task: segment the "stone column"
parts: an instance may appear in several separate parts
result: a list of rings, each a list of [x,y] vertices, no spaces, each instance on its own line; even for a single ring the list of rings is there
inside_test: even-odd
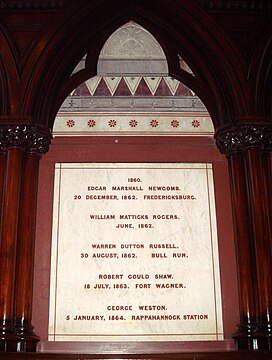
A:
[[[24,167],[22,173],[22,178],[20,198],[20,206],[18,228],[17,261],[15,291],[15,301],[14,314],[16,334],[20,339],[17,345],[17,350],[25,352],[36,350],[36,345],[40,338],[34,333],[31,321],[32,317],[32,302],[33,298],[32,294],[34,265],[34,255],[35,233],[36,216],[37,194],[38,186],[39,164],[40,157],[47,152],[50,142],[50,136],[36,129],[32,128],[27,130],[26,136],[27,140],[25,146]]]
[[[1,281],[0,286],[0,350],[5,352],[27,350],[28,346],[23,341],[24,347],[22,347],[22,324],[27,323],[31,328],[32,281],[33,269],[33,254],[36,207],[35,208],[36,200],[38,172],[37,161],[28,158],[34,153],[33,149],[40,149],[41,136],[37,130],[29,126],[12,126],[1,128],[1,139],[2,147],[6,150],[7,156],[4,179],[2,206],[0,251],[0,277]],[[49,142],[49,136],[47,136],[47,150]],[[34,346],[30,346],[29,349],[34,350]]]
[[[270,231],[270,238],[271,248],[272,246],[272,137],[271,133],[267,133],[266,138],[266,143],[264,155],[264,161],[263,159],[264,165],[264,169],[266,176],[265,180],[266,182],[266,190],[268,202],[269,225]]]
[[[239,349],[270,349],[270,324],[272,293],[272,283],[271,279],[272,269],[272,261],[269,234],[269,217],[268,204],[272,201],[268,199],[267,183],[268,175],[264,162],[264,153],[267,149],[267,141],[271,136],[271,124],[249,124],[241,123],[236,126],[231,126],[217,131],[216,138],[219,150],[227,156],[229,163],[234,222],[235,238],[238,274],[238,279],[240,302],[240,322],[238,326],[238,332],[233,335]]]
[[[242,134],[238,135],[238,129],[232,128],[226,128],[217,131],[216,136],[217,145],[221,153],[226,154],[228,160],[231,189],[235,241],[237,269],[237,275],[239,291],[240,321],[238,325],[238,330],[233,336],[237,343],[238,349],[247,350],[252,350],[257,347],[257,341],[254,335],[257,328],[257,317],[258,299],[256,283],[257,281],[257,273],[255,265],[255,251],[254,240],[252,236],[251,218],[246,183],[246,171],[244,155],[244,143]]]
[[[272,140],[272,125],[268,126],[251,126],[248,130],[246,135],[252,145],[248,147],[246,154],[247,175],[253,231],[255,246],[256,259],[258,283],[259,305],[259,312],[257,333],[259,349],[267,349],[272,350],[272,266],[271,243],[270,239],[271,231],[269,218],[271,206],[271,188],[267,188],[271,182],[271,174],[270,170],[267,166],[267,152]]]
[[[21,173],[23,157],[23,151],[21,147],[20,134],[19,129],[6,129],[1,129],[2,141],[7,152],[7,156],[3,189],[1,225],[0,258],[0,277],[1,281],[0,286],[0,351],[16,351],[17,347],[17,336],[14,329],[13,320],[15,280],[16,257],[17,243],[17,236],[19,205],[20,188],[21,180]]]
[[[3,189],[5,180],[6,170],[6,164],[7,154],[5,146],[2,146],[4,145],[0,143],[0,204],[2,204],[3,196]],[[0,220],[1,218],[2,210],[2,206],[0,206]],[[1,134],[0,136],[1,138]]]
[[[6,141],[5,132],[3,128],[1,129],[0,130],[0,205],[2,204],[3,196],[3,189],[5,180],[6,168],[7,151],[6,150]],[[0,218],[1,220],[2,207],[1,205],[0,208]]]

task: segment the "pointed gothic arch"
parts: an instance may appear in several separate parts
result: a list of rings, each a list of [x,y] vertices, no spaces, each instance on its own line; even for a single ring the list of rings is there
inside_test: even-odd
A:
[[[0,23],[0,41],[2,45],[2,48],[0,56],[0,79],[1,87],[0,91],[1,95],[0,108],[0,113],[4,115],[14,115],[19,111],[18,102],[14,99],[18,98],[19,93],[18,72],[18,65],[17,67],[18,56],[16,48],[8,31],[4,25]]]
[[[144,27],[157,39],[164,50],[168,63],[170,75],[183,82],[197,93],[209,110],[216,127],[236,121],[237,117],[248,112],[246,102],[244,98],[244,79],[240,77],[242,61],[222,31],[211,19],[204,24],[198,21],[202,11],[198,5],[187,1],[177,7],[166,8],[161,0],[155,8],[150,8],[149,3],[143,2],[129,2],[124,6],[120,7],[120,2],[104,0],[95,6],[90,2],[82,8],[82,0],[69,6],[66,12],[52,22],[50,29],[38,40],[44,44],[44,48],[34,48],[33,53],[29,53],[25,63],[23,74],[23,90],[25,94],[23,105],[24,114],[32,114],[33,123],[43,128],[51,128],[56,114],[60,105],[71,90],[89,77],[95,75],[98,56],[105,41],[116,29],[129,20],[134,20]],[[86,69],[70,78],[71,71],[86,53],[88,59]],[[179,53],[193,70],[195,78],[180,68],[178,57]],[[63,43],[70,44],[67,48],[63,47]]]

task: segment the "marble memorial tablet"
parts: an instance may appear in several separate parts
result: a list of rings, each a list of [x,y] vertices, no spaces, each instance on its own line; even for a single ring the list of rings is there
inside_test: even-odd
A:
[[[220,282],[212,164],[202,163],[57,163],[55,167],[54,207],[53,220],[49,324],[49,341],[162,341],[223,340],[223,330]]]

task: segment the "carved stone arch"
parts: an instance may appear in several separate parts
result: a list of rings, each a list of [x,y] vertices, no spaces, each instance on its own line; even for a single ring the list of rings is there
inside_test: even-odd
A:
[[[0,115],[14,115],[20,112],[18,97],[18,79],[17,58],[16,49],[14,45],[11,37],[4,25],[0,22],[0,41],[1,45],[0,60],[0,92],[1,96],[0,101]]]
[[[244,96],[245,92],[245,79],[237,74],[243,74],[242,67],[242,61],[232,45],[225,35],[212,19],[203,15],[200,6],[187,0],[183,3],[175,4],[169,8],[164,1],[158,1],[155,7],[147,1],[130,1],[123,4],[116,0],[112,1],[105,0],[97,4],[87,3],[81,0],[69,4],[59,12],[48,28],[45,33],[41,34],[39,41],[44,44],[44,48],[35,49],[25,65],[23,76],[24,114],[31,114],[36,124],[44,128],[52,128],[54,119],[60,105],[71,89],[91,76],[95,75],[97,58],[105,41],[115,30],[126,22],[133,20],[146,29],[158,40],[166,55],[171,76],[175,77],[193,89],[206,105],[215,123],[215,127],[232,122],[242,114],[247,114],[248,110]],[[89,53],[86,69],[73,78],[69,77],[75,66],[86,53]],[[186,75],[179,67],[178,55],[179,53],[193,70],[195,77]]]

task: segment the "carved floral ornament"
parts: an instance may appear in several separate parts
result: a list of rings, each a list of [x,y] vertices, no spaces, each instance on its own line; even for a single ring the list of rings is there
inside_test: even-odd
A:
[[[6,126],[0,128],[0,147],[1,151],[6,151],[8,148],[13,147],[20,148],[26,152],[30,153],[43,154],[49,150],[49,146],[51,142],[51,135],[33,126],[27,125],[22,125],[18,126]]]
[[[141,58],[148,59],[156,58],[159,59],[165,59],[164,53],[161,47],[157,41],[149,32],[139,25],[131,21],[130,22],[122,26],[113,33],[106,42],[100,54],[100,58],[105,58],[130,59],[134,58],[143,59]]]
[[[239,125],[218,130],[215,135],[217,145],[219,149],[222,154],[230,155],[235,152],[241,152],[245,151],[249,148],[253,147],[257,147],[263,150],[268,151],[272,151],[272,125],[270,124],[261,125],[251,124],[241,124]]]

